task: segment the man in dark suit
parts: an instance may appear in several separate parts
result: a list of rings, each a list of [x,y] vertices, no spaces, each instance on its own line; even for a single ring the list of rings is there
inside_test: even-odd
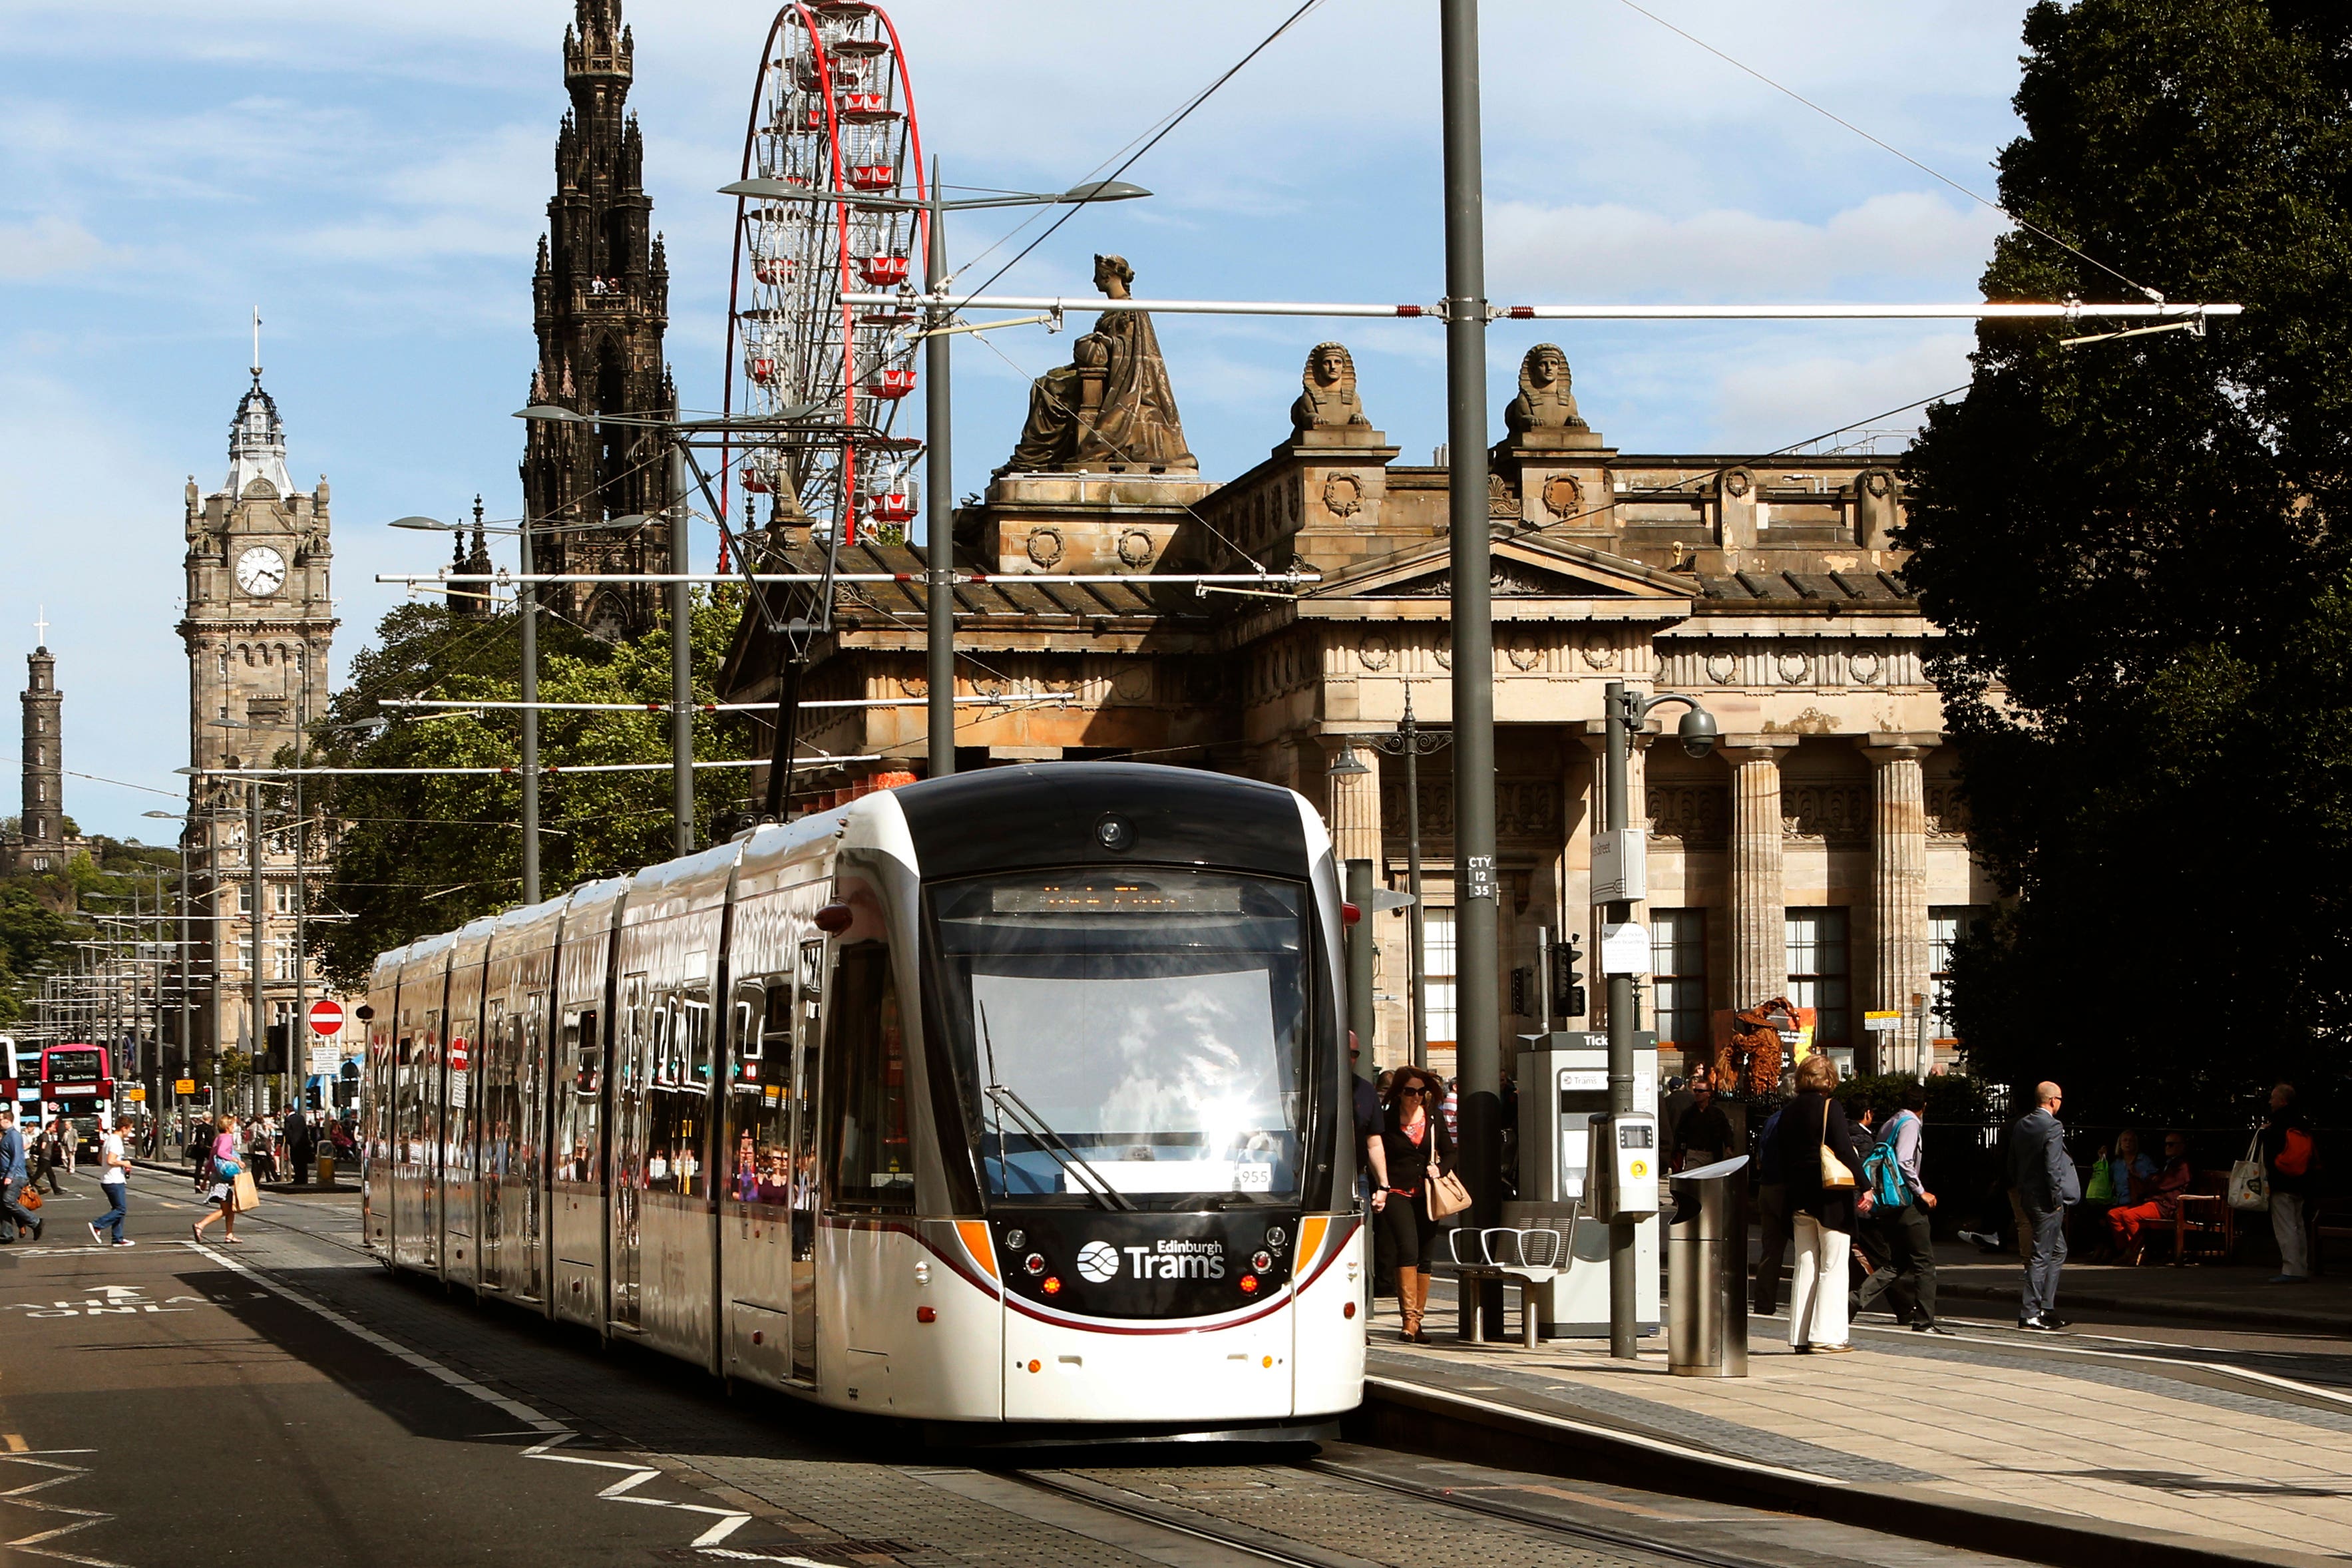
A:
[[[2067,1254],[2064,1235],[2065,1208],[2082,1199],[2080,1181],[2064,1144],[2063,1130],[2056,1115],[2063,1103],[2063,1091],[2057,1083],[2045,1081],[2036,1085],[2037,1108],[2014,1125],[2009,1142],[2011,1163],[2010,1180],[2024,1215],[2030,1237],[2019,1322],[2020,1329],[2051,1331],[2067,1326],[2054,1310],[2061,1268]]]

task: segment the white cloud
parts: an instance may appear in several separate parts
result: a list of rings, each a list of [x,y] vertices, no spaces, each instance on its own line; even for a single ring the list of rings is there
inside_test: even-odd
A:
[[[0,224],[0,279],[23,280],[85,270],[107,254],[105,246],[79,222],[50,214],[23,224]]]
[[[1720,374],[1714,401],[1714,421],[1729,448],[1752,450],[1774,447],[1871,416],[1945,389],[1966,385],[1970,376],[1967,359],[1975,343],[1970,334],[1940,332],[1882,353],[1860,355],[1814,354],[1739,363]],[[1908,432],[1924,421],[1924,409],[1915,408],[1871,423],[1871,429]],[[1855,431],[1838,437],[1842,441],[1856,440],[1864,432]]]
[[[1538,301],[1681,299],[1696,300],[1828,300],[1858,287],[1884,299],[1888,289],[1931,285],[1974,299],[1974,281],[2008,220],[1988,208],[1953,205],[1932,195],[1891,191],[1816,223],[1718,208],[1678,217],[1615,204],[1548,208],[1523,202],[1498,203],[1489,218],[1490,292]]]

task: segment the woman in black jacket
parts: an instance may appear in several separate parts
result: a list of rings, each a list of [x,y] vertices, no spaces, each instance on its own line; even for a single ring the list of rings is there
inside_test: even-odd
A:
[[[1831,1096],[1837,1081],[1836,1068],[1818,1050],[1801,1062],[1796,1072],[1797,1096],[1780,1112],[1775,1132],[1777,1164],[1785,1176],[1794,1251],[1789,1313],[1789,1343],[1796,1353],[1848,1352],[1846,1265],[1859,1205],[1869,1201],[1859,1186],[1862,1161],[1846,1112]],[[1844,1167],[1853,1185],[1829,1185],[1823,1182],[1824,1151]]]
[[[1453,1168],[1454,1145],[1442,1111],[1443,1089],[1435,1076],[1417,1067],[1397,1068],[1378,1133],[1367,1142],[1368,1161],[1376,1146],[1384,1163],[1388,1186],[1373,1193],[1374,1223],[1395,1259],[1403,1340],[1430,1343],[1422,1327],[1430,1285],[1429,1265],[1435,1261],[1433,1244],[1439,1225],[1430,1216],[1423,1188],[1437,1173]]]

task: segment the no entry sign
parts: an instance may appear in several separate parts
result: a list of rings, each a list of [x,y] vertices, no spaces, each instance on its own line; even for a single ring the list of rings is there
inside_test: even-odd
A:
[[[309,1026],[314,1034],[324,1037],[337,1036],[343,1027],[344,1015],[341,1004],[331,998],[323,998],[310,1005],[308,1014]]]

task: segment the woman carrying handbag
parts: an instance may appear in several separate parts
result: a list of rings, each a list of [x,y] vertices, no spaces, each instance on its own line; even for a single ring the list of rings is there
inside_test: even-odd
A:
[[[1455,1198],[1466,1197],[1452,1170],[1454,1144],[1440,1110],[1443,1089],[1436,1077],[1421,1068],[1397,1068],[1379,1132],[1367,1142],[1367,1160],[1376,1145],[1384,1163],[1390,1186],[1373,1193],[1374,1224],[1395,1258],[1403,1341],[1431,1343],[1423,1327],[1439,1219],[1463,1206]]]
[[[1858,1211],[1867,1212],[1868,1194],[1857,1193],[1857,1174],[1863,1163],[1846,1114],[1832,1095],[1837,1081],[1836,1068],[1827,1057],[1816,1051],[1800,1063],[1796,1072],[1797,1095],[1780,1111],[1774,1134],[1778,1167],[1784,1173],[1794,1255],[1789,1310],[1789,1343],[1795,1353],[1848,1352],[1846,1262]]]

